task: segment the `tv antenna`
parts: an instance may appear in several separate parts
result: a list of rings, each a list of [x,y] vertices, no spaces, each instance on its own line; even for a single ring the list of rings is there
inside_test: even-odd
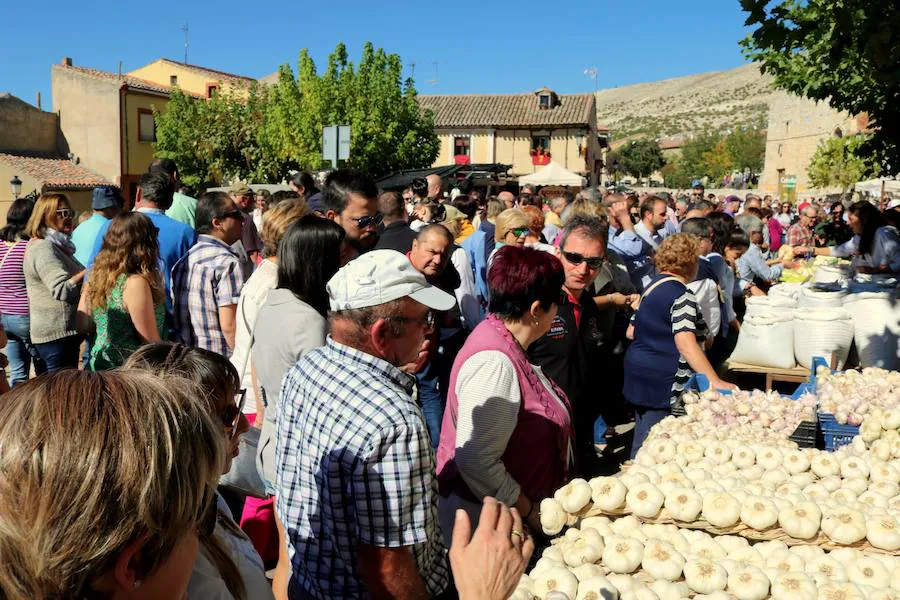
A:
[[[431,63],[434,67],[434,78],[427,80],[428,83],[435,86],[439,84],[438,69],[439,61],[433,61]]]
[[[188,64],[188,59],[189,37],[189,31],[188,24],[186,21],[181,28],[184,34],[184,64]]]
[[[415,79],[415,70],[416,64],[415,60],[414,60],[409,63],[408,64],[410,68],[410,79]]]

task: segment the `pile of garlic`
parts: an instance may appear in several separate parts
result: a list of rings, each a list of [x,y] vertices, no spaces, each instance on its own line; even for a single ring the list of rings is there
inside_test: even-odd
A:
[[[712,426],[704,420],[692,415],[677,417],[671,416],[664,419],[652,428],[648,436],[648,441],[661,437],[681,441],[704,439],[721,441],[760,444],[764,444],[775,447],[797,449],[797,444],[789,440],[787,436],[772,430],[757,423],[735,423],[725,426]]]
[[[761,600],[765,598],[797,600],[825,598],[900,598],[900,558],[889,555],[869,555],[848,547],[828,553],[816,545],[789,547],[778,540],[751,545],[745,538],[734,536],[711,536],[703,531],[679,528],[673,525],[646,524],[631,516],[612,520],[602,516],[582,519],[578,528],[571,528],[544,551],[531,572],[522,578],[512,598],[519,600],[566,598],[573,600],[593,598],[609,600],[624,599],[672,600],[689,597],[731,597],[740,600]]]
[[[833,414],[838,424],[860,425],[866,417],[876,409],[887,410],[900,408],[900,372],[874,368],[866,368],[861,371],[850,370],[834,374],[826,367],[819,367],[816,372],[816,396],[819,402],[819,412]]]
[[[687,392],[682,397],[686,414],[704,426],[714,428],[750,425],[758,425],[779,436],[790,437],[802,420],[813,420],[817,400],[815,395],[805,394],[795,401],[771,391],[765,392],[759,390],[747,391],[739,390],[732,393],[721,393],[712,389],[701,393]]]
[[[855,443],[857,439],[862,441],[868,451],[878,460],[887,461],[895,457],[900,457],[900,408],[887,409],[874,408],[861,424],[859,434],[854,440]]]

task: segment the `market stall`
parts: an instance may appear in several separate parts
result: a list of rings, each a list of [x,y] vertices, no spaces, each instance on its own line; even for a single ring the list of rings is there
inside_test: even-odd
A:
[[[551,161],[549,164],[532,174],[519,177],[519,185],[522,186],[528,184],[539,186],[557,186],[582,187],[585,181],[583,177],[576,173],[569,171],[555,161]]]

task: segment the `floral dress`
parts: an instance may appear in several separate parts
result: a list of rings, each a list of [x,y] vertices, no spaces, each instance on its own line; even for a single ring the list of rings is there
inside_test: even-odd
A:
[[[121,274],[117,280],[104,307],[96,307],[92,309],[92,317],[97,331],[91,347],[90,368],[95,371],[108,370],[121,366],[136,349],[144,344],[134,326],[124,303],[123,293],[128,274]],[[164,332],[165,310],[164,303],[154,305],[156,326],[161,338]]]

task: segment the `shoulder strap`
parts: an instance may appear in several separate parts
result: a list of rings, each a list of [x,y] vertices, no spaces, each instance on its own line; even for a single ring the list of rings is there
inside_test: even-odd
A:
[[[642,302],[655,288],[664,283],[670,281],[679,281],[676,277],[668,276],[656,281],[649,287],[644,291],[640,298],[638,302],[638,309]]]
[[[6,247],[6,251],[2,259],[0,259],[0,270],[1,270],[7,259],[12,252],[13,249],[17,246],[19,242],[24,240],[19,240],[9,245],[5,242],[2,244]]]

